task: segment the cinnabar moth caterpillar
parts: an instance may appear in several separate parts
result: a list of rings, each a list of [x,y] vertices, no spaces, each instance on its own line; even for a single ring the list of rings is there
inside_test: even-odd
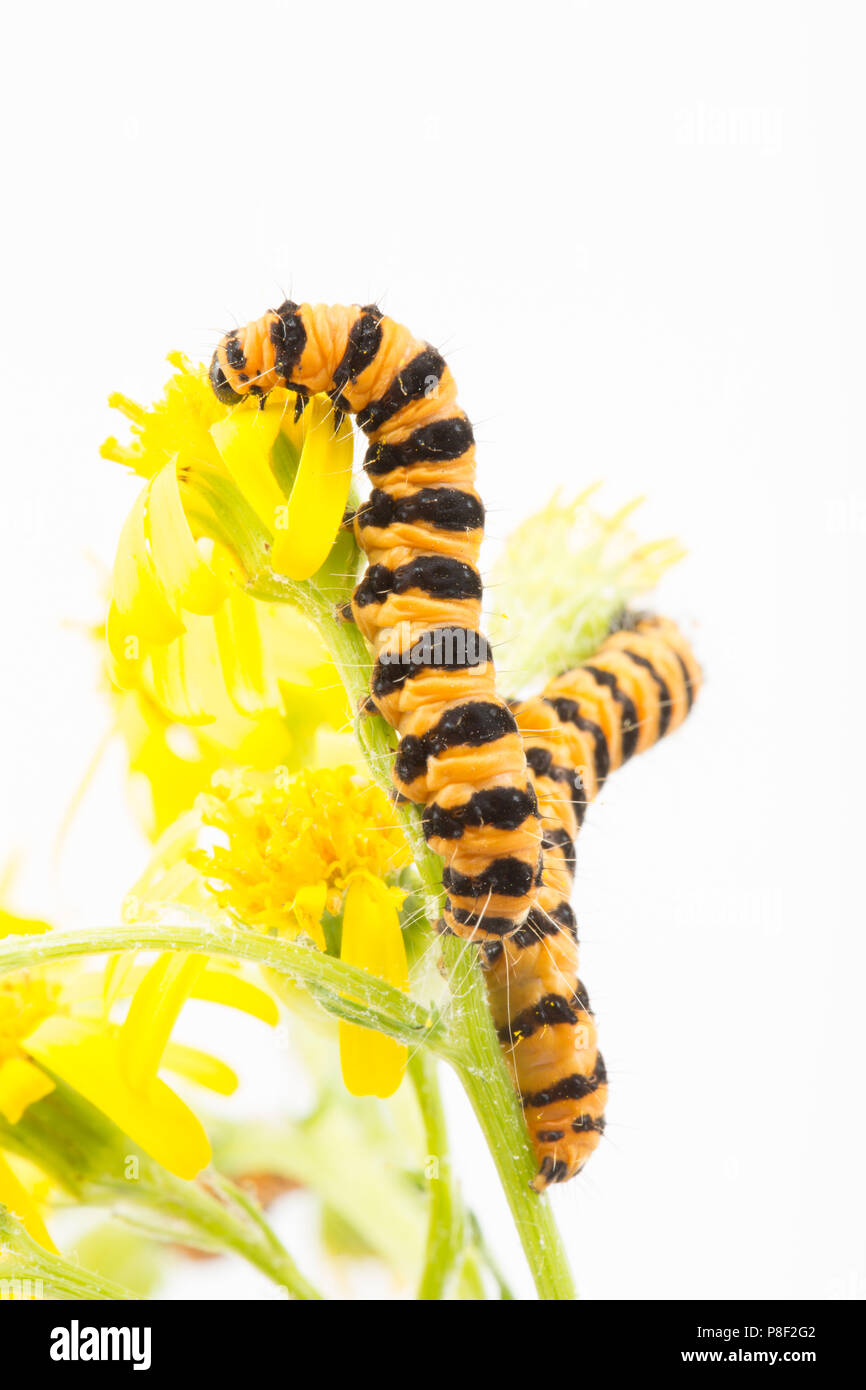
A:
[[[591,660],[550,682],[540,696],[513,703],[539,804],[543,837],[542,887],[525,923],[505,941],[483,943],[482,956],[493,1017],[515,1085],[521,1096],[540,1169],[532,1185],[539,1191],[576,1175],[601,1140],[608,1083],[588,996],[579,979],[576,919],[569,902],[575,866],[575,840],[587,806],[610,773],[633,753],[643,750],[682,724],[700,687],[700,671],[689,644],[672,621],[643,615],[610,635]]]
[[[482,585],[477,565],[485,512],[474,486],[475,452],[472,426],[457,404],[454,380],[440,353],[372,306],[299,305],[288,302],[222,339],[211,364],[210,381],[219,400],[230,403],[250,394],[265,396],[278,385],[296,393],[299,409],[311,393],[329,394],[338,420],[349,411],[370,440],[364,463],[374,489],[354,520],[356,536],[369,561],[350,608],[375,657],[370,700],[399,733],[393,780],[404,797],[425,805],[423,824],[428,841],[444,861],[445,923],[458,935],[479,941],[507,936],[523,924],[538,891],[541,855],[537,802],[513,712],[497,693],[491,652],[480,631]]]
[[[369,566],[351,601],[352,616],[373,648],[375,663],[370,699],[400,735],[393,777],[401,794],[424,805],[424,835],[444,860],[445,929],[481,943],[492,1012],[523,1105],[538,1160],[537,1191],[573,1176],[599,1144],[608,1084],[588,999],[578,977],[577,931],[569,900],[574,870],[574,842],[586,808],[612,770],[680,725],[700,685],[700,672],[687,642],[669,620],[641,616],[610,635],[593,659],[553,680],[538,698],[508,703],[497,696],[491,651],[480,632],[481,583],[477,563],[485,514],[475,487],[474,437],[468,420],[457,405],[454,381],[440,354],[372,306],[301,306],[289,302],[223,339],[211,364],[211,384],[224,403],[283,386],[296,393],[299,409],[312,393],[330,394],[337,418],[350,411],[371,441],[364,461],[374,489],[353,523]]]

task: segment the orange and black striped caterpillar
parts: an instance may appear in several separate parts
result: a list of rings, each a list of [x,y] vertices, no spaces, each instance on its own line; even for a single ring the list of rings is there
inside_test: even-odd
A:
[[[682,724],[700,687],[701,674],[689,644],[670,620],[641,616],[625,620],[590,660],[550,682],[540,696],[511,703],[523,738],[540,809],[543,838],[542,887],[524,925],[504,940],[483,942],[482,956],[493,1017],[517,1089],[521,1096],[540,1169],[532,1185],[539,1191],[575,1175],[598,1144],[603,1130],[608,1083],[589,1000],[578,976],[577,922],[569,902],[575,866],[575,840],[587,807],[611,771]]]
[[[457,935],[479,941],[506,937],[525,922],[540,885],[541,851],[537,801],[513,711],[497,693],[491,651],[480,631],[482,587],[477,565],[485,513],[475,486],[475,451],[472,427],[457,403],[454,379],[440,354],[373,306],[313,306],[287,301],[254,322],[225,336],[214,354],[209,378],[219,400],[229,403],[251,394],[263,397],[279,385],[297,394],[297,410],[312,393],[326,393],[333,399],[337,423],[349,411],[370,440],[364,464],[374,489],[354,520],[355,534],[369,564],[351,602],[351,615],[373,648],[374,666],[370,700],[399,734],[393,779],[401,795],[425,806],[422,825],[429,844],[444,859],[445,923]]]
[[[222,340],[211,365],[212,388],[224,403],[285,386],[303,403],[312,392],[331,395],[337,419],[350,410],[371,439],[364,465],[375,486],[354,520],[355,534],[370,563],[351,603],[351,614],[374,649],[375,664],[370,699],[400,735],[393,776],[400,794],[425,806],[422,821],[429,844],[444,860],[444,929],[481,943],[493,1016],[524,1107],[539,1162],[536,1190],[574,1176],[599,1141],[608,1086],[588,999],[579,980],[576,923],[569,901],[574,870],[574,842],[586,808],[612,770],[671,731],[685,718],[701,680],[694,656],[673,623],[649,617],[631,620],[608,638],[594,659],[552,681],[540,697],[508,703],[497,696],[491,651],[480,631],[481,584],[477,564],[485,514],[474,485],[474,442],[470,424],[456,404],[454,381],[440,355],[374,308],[285,305]]]

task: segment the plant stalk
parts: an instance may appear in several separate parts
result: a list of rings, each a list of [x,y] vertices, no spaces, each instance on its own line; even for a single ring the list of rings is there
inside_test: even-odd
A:
[[[437,1301],[443,1299],[458,1258],[464,1247],[465,1230],[461,1202],[455,1186],[444,1111],[436,1075],[436,1058],[419,1050],[410,1057],[408,1069],[415,1091],[424,1126],[427,1151],[425,1166],[429,1192],[428,1230],[423,1270],[418,1288],[418,1299],[422,1301]]]
[[[475,949],[464,941],[445,936],[442,945],[453,1000],[449,1028],[457,1053],[449,1058],[469,1098],[488,1144],[540,1298],[547,1300],[571,1300],[577,1298],[565,1251],[547,1199],[528,1187],[537,1170],[523,1113],[506,1068],[491,1018]],[[305,590],[303,604],[321,632],[355,709],[360,710],[369,690],[371,663],[366,643],[355,625],[337,620],[332,607]],[[442,912],[441,864],[424,840],[417,808],[411,805],[398,806],[421,880],[428,918],[434,928]],[[391,793],[390,760],[394,745],[394,733],[378,715],[359,719],[359,738],[373,777]],[[435,1252],[430,1279],[435,1283],[440,1277],[440,1252]]]

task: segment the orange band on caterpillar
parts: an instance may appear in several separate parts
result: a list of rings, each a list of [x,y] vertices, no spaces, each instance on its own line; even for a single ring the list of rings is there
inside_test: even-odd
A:
[[[607,1094],[607,1078],[587,993],[579,980],[576,922],[569,902],[575,866],[574,843],[586,809],[609,773],[634,752],[642,750],[679,726],[686,716],[700,687],[701,673],[687,641],[670,620],[640,616],[609,637],[591,660],[550,682],[541,695],[512,704],[523,737],[541,816],[543,839],[542,887],[525,924],[505,941],[483,943],[482,956],[492,1013],[515,1085],[521,1096],[540,1169],[532,1185],[539,1191],[576,1175],[601,1140]]]
[[[514,715],[497,691],[491,652],[480,631],[482,585],[477,565],[485,514],[474,485],[475,455],[472,427],[457,403],[454,379],[440,354],[373,306],[313,306],[288,302],[222,339],[211,364],[210,381],[224,403],[284,387],[297,394],[298,409],[312,393],[327,393],[334,402],[336,422],[349,411],[370,440],[364,463],[374,489],[354,519],[355,534],[369,565],[352,599],[351,614],[373,649],[375,663],[370,700],[399,734],[393,781],[404,796],[424,806],[423,823],[427,840],[444,861],[445,923],[456,934],[479,941],[506,937],[524,924],[539,888],[541,859],[537,801]]]

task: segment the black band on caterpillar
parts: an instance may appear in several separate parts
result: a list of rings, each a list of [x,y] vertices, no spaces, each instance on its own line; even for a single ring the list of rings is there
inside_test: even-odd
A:
[[[550,701],[561,721],[574,723],[580,730],[591,735],[593,742],[593,760],[596,778],[599,786],[603,785],[610,770],[610,754],[605,734],[599,725],[581,712],[578,703],[574,700],[559,697]]]
[[[446,368],[446,363],[437,351],[428,346],[401,369],[384,393],[357,414],[357,424],[367,434],[377,433],[395,414],[408,404],[433,394]]]
[[[428,760],[441,755],[448,750],[462,747],[475,748],[494,743],[517,732],[514,717],[503,705],[478,700],[447,710],[430,730],[421,736],[407,735],[399,741],[395,762],[395,775],[398,787],[408,787],[426,773]]]
[[[629,696],[620,689],[615,674],[588,663],[582,668],[596,680],[607,687],[622,709],[622,762],[627,761],[637,749],[638,729],[638,719],[635,705]]]
[[[471,494],[460,489],[444,487],[423,488],[416,492],[396,498],[378,488],[373,490],[367,502],[358,511],[358,521],[362,530],[373,527],[383,530],[395,524],[425,522],[436,529],[450,531],[470,531],[482,528],[484,524],[484,508],[480,501]]]
[[[425,555],[403,564],[392,570],[381,564],[371,565],[355,592],[353,603],[358,607],[383,603],[391,594],[406,595],[415,589],[433,598],[456,600],[480,600],[482,591],[480,577],[472,567],[462,561],[437,555]]]
[[[421,463],[446,463],[460,459],[474,446],[474,434],[468,418],[457,416],[417,428],[404,440],[398,443],[377,442],[369,446],[364,459],[364,468],[371,477],[388,475],[396,470],[410,468]]]
[[[460,839],[467,828],[489,826],[504,830],[515,830],[529,817],[537,814],[537,798],[531,788],[524,790],[514,787],[495,787],[474,792],[464,804],[447,809],[434,801],[429,802],[422,816],[422,823],[427,839]]]
[[[384,649],[374,669],[371,685],[371,694],[376,698],[382,698],[402,688],[406,683],[432,670],[451,671],[467,669],[484,665],[492,659],[489,645],[486,639],[474,630],[460,627],[442,627],[422,633],[406,651]]]
[[[607,1081],[607,1073],[601,1054],[598,1052],[595,1070],[591,1075],[574,1072],[562,1078],[550,1087],[527,1095],[523,1097],[524,1108],[546,1108],[560,1100],[580,1100],[598,1091]]]
[[[350,329],[346,349],[333,374],[333,384],[330,393],[336,407],[349,414],[352,408],[342,395],[343,389],[375,361],[382,344],[382,315],[377,306],[368,304],[362,308],[360,314]]]

